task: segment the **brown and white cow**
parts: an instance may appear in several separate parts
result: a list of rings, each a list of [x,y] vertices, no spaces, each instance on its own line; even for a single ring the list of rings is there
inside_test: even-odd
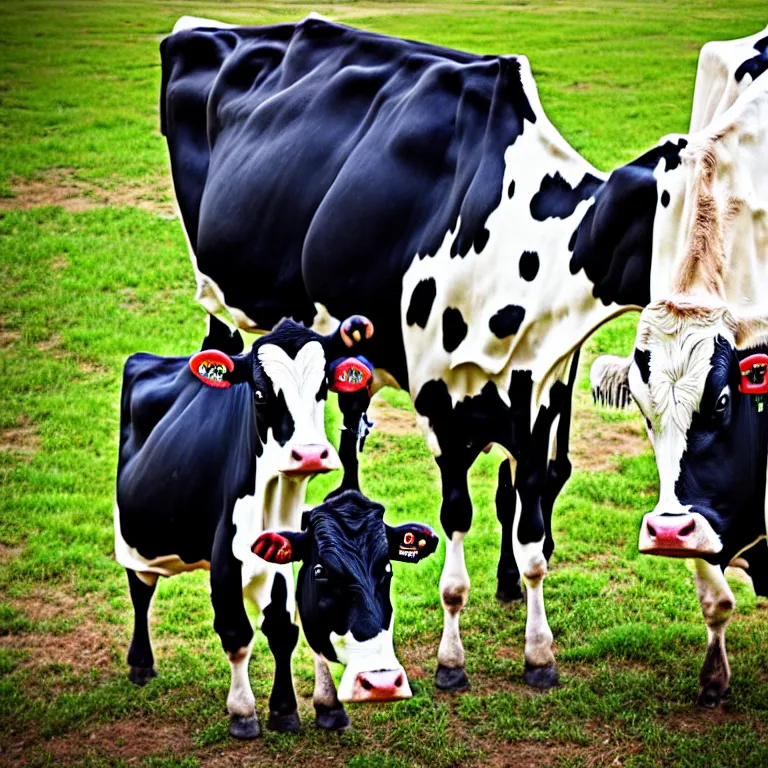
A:
[[[758,74],[729,107],[702,130],[688,136],[677,167],[657,172],[662,197],[655,218],[650,303],[641,313],[633,355],[628,359],[600,357],[591,369],[593,392],[600,400],[623,405],[631,396],[642,412],[656,457],[660,487],[658,505],[643,518],[638,548],[645,554],[694,558],[697,591],[708,630],[708,650],[700,675],[699,706],[714,707],[727,697],[730,672],[723,638],[736,601],[723,573],[728,563],[766,536],[766,463],[768,456],[768,410],[762,404],[768,390],[768,303],[764,292],[768,286],[768,78]],[[766,550],[764,544],[747,556],[758,570],[765,560]]]

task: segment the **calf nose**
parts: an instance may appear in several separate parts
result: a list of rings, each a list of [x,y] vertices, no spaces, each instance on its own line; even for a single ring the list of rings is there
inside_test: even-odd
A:
[[[290,450],[288,465],[283,471],[287,474],[311,474],[327,472],[336,468],[329,447],[321,444],[293,445]]]
[[[402,668],[394,670],[367,671],[358,673],[355,683],[351,702],[384,702],[408,698],[412,695],[406,674]]]
[[[641,551],[648,553],[672,553],[692,549],[694,535],[697,529],[696,520],[693,515],[688,514],[666,515],[662,514],[654,515],[647,515],[644,524],[645,528],[644,545]]]

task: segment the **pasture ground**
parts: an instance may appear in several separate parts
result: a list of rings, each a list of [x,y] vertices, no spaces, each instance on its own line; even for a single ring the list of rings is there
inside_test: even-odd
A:
[[[158,131],[159,41],[182,12],[253,24],[302,17],[311,9],[362,27],[482,52],[524,53],[530,57],[546,110],[568,141],[605,171],[639,154],[667,132],[686,131],[698,49],[705,41],[750,35],[768,22],[764,0],[608,0],[604,2],[355,2],[308,6],[283,2],[254,3],[7,0],[0,6],[0,463],[0,756],[1,764],[171,767],[257,765],[401,768],[408,766],[765,766],[768,762],[768,604],[735,583],[738,608],[728,636],[733,673],[731,705],[716,712],[697,712],[694,703],[706,633],[685,563],[637,556],[636,538],[640,518],[655,502],[656,470],[637,415],[600,412],[588,403],[587,366],[599,351],[628,351],[635,320],[628,315],[605,328],[586,345],[576,404],[575,473],[558,502],[554,519],[557,547],[545,588],[563,686],[539,696],[521,684],[525,608],[499,605],[494,599],[498,533],[493,504],[497,455],[483,456],[471,474],[476,519],[466,547],[473,589],[462,623],[472,690],[457,697],[436,692],[433,682],[442,617],[437,589],[444,548],[419,567],[396,565],[397,647],[415,689],[413,700],[375,708],[350,708],[354,730],[342,736],[317,733],[311,725],[312,665],[303,640],[294,661],[304,729],[298,735],[271,735],[244,745],[228,739],[225,708],[229,668],[212,628],[205,573],[161,582],[151,623],[160,677],[141,690],[128,683],[124,661],[132,622],[125,575],[113,560],[112,515],[120,372],[124,357],[136,350],[176,355],[196,349],[203,334],[203,313],[192,301],[193,281],[182,233],[172,211],[165,145]],[[389,392],[363,459],[364,489],[387,505],[389,522],[417,518],[438,526],[439,495],[435,467],[412,423],[407,396]],[[263,720],[272,672],[266,643],[259,634],[250,672]],[[324,478],[310,487],[316,502],[337,478]]]

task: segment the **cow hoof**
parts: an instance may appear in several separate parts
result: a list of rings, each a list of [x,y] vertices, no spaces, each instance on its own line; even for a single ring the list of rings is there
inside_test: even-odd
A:
[[[730,688],[722,690],[718,684],[713,684],[702,688],[699,692],[697,699],[697,707],[704,709],[716,709],[721,703],[730,700]]]
[[[468,690],[470,686],[468,677],[464,668],[460,667],[452,668],[438,663],[435,681],[436,686],[439,690],[457,692]]]
[[[231,715],[230,720],[229,733],[233,738],[245,740],[258,738],[261,734],[261,730],[258,719],[255,713],[248,716]]]
[[[552,664],[544,666],[537,666],[531,665],[526,662],[523,678],[525,683],[530,686],[542,690],[548,690],[560,685],[559,677],[557,671],[556,665]]]
[[[297,710],[286,714],[270,712],[267,725],[268,730],[279,732],[296,732],[301,728]]]
[[[157,677],[157,673],[153,667],[143,667],[131,666],[129,676],[130,681],[136,685],[140,686],[144,686],[153,678]]]
[[[339,708],[334,709],[330,709],[323,707],[316,707],[316,716],[315,723],[318,728],[329,731],[347,731],[351,726],[349,718],[343,706],[339,706]]]

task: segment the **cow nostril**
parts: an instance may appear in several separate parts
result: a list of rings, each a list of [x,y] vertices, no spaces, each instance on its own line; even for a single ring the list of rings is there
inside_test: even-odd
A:
[[[322,451],[320,458],[323,459],[323,460],[328,458],[328,450],[326,449]]]
[[[368,691],[372,690],[373,689],[373,685],[370,681],[363,677],[362,679],[361,677],[361,684],[364,689]]]
[[[679,532],[679,536],[683,537],[689,535],[694,532],[695,528],[695,520],[692,520],[682,528]]]
[[[657,533],[656,534],[656,530],[650,522],[647,523],[647,528],[648,532],[651,537],[656,537]]]
[[[300,461],[302,460],[302,456],[296,450],[292,450],[291,453],[291,458],[296,461]]]
[[[395,683],[395,687],[398,688],[402,686],[403,682],[402,676],[401,675],[396,678]]]

